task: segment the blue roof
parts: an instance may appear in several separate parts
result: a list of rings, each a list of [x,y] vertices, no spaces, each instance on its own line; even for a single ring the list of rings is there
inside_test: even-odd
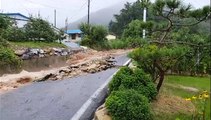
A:
[[[15,15],[20,16],[25,19],[29,20],[31,18],[24,16],[26,15],[24,15],[20,13],[0,13],[0,15],[13,16],[17,16]],[[21,18],[21,20],[22,20],[22,19]]]
[[[75,29],[77,30],[67,30],[67,32],[65,33],[70,34],[78,34],[76,33],[80,34],[83,32],[79,29]]]

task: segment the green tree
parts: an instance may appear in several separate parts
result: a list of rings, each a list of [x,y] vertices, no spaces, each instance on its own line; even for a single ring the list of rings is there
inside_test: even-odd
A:
[[[206,20],[210,14],[210,7],[206,6],[200,9],[192,10],[190,5],[186,6],[182,4],[180,0],[156,0],[154,4],[152,4],[153,12],[155,16],[163,18],[161,20],[163,21],[161,26],[159,27],[152,27],[154,28],[151,33],[150,39],[146,42],[149,42],[142,48],[137,49],[130,54],[131,58],[135,60],[138,64],[142,64],[142,65],[139,66],[144,66],[148,68],[143,68],[149,73],[151,73],[151,76],[155,78],[159,78],[159,80],[157,86],[157,90],[159,91],[162,85],[164,78],[165,73],[175,65],[180,59],[186,55],[187,51],[186,47],[190,47],[190,44],[194,46],[198,47],[201,45],[192,43],[189,42],[176,40],[171,38],[172,33],[177,29],[177,30],[187,26],[193,26],[198,24]],[[158,75],[154,75],[155,71]],[[190,19],[192,20],[190,21],[186,21]],[[145,62],[147,64],[143,65]]]
[[[21,61],[14,53],[14,51],[13,51],[9,48],[9,44],[7,40],[4,37],[3,39],[3,35],[8,28],[11,27],[12,24],[10,20],[4,16],[0,15],[0,68],[4,69],[5,71],[9,70],[6,68],[10,68],[10,72],[12,70],[17,70],[19,67],[20,69]]]
[[[54,29],[50,24],[50,23],[40,18],[32,18],[31,16],[30,20],[24,27],[24,28],[26,32],[26,36],[28,40],[38,41],[42,41],[40,40],[47,42],[55,42],[53,41],[57,40],[57,34]]]
[[[132,20],[139,20],[143,18],[143,7],[141,5],[139,0],[136,1],[136,2],[132,4],[127,2],[122,10],[121,10],[119,15],[114,15],[115,19],[115,21],[111,21],[109,24],[109,31],[120,37],[122,35],[123,31]]]
[[[82,31],[84,35],[81,43],[83,45],[89,46],[89,47],[100,50],[105,49],[109,46],[108,45],[107,41],[106,36],[108,33],[107,29],[105,27],[101,26],[94,26],[85,24],[81,24],[80,28]]]

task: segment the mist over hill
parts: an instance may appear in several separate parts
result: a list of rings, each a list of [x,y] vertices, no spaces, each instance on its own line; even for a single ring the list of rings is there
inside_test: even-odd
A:
[[[108,7],[92,13],[90,13],[90,23],[93,24],[98,25],[102,25],[107,27],[110,21],[114,19],[114,14],[119,14],[120,11],[123,7],[124,9],[124,3],[125,5],[126,1],[123,1],[113,6]],[[78,29],[78,26],[83,22],[87,22],[87,15],[78,20],[69,24],[68,25],[68,29]]]

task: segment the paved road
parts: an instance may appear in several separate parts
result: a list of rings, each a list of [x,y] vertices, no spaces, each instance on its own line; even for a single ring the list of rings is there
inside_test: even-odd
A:
[[[103,84],[105,80],[109,78],[118,68],[113,68],[105,71],[94,74],[90,74],[69,79],[61,81],[49,81],[38,83],[34,83],[30,85],[23,87],[11,92],[0,95],[0,120],[69,120],[98,88]],[[123,65],[128,59],[125,54],[116,58],[118,65]]]

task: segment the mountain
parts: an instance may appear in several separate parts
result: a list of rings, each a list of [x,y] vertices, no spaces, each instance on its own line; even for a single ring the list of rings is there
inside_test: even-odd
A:
[[[107,27],[110,21],[114,19],[114,14],[119,14],[119,11],[123,8],[125,3],[127,2],[125,1],[123,2],[121,2],[115,5],[108,7],[92,13],[90,13],[90,22],[91,24],[102,25]],[[78,20],[69,24],[68,25],[68,29],[78,29],[78,26],[83,22],[87,22],[87,15]]]

